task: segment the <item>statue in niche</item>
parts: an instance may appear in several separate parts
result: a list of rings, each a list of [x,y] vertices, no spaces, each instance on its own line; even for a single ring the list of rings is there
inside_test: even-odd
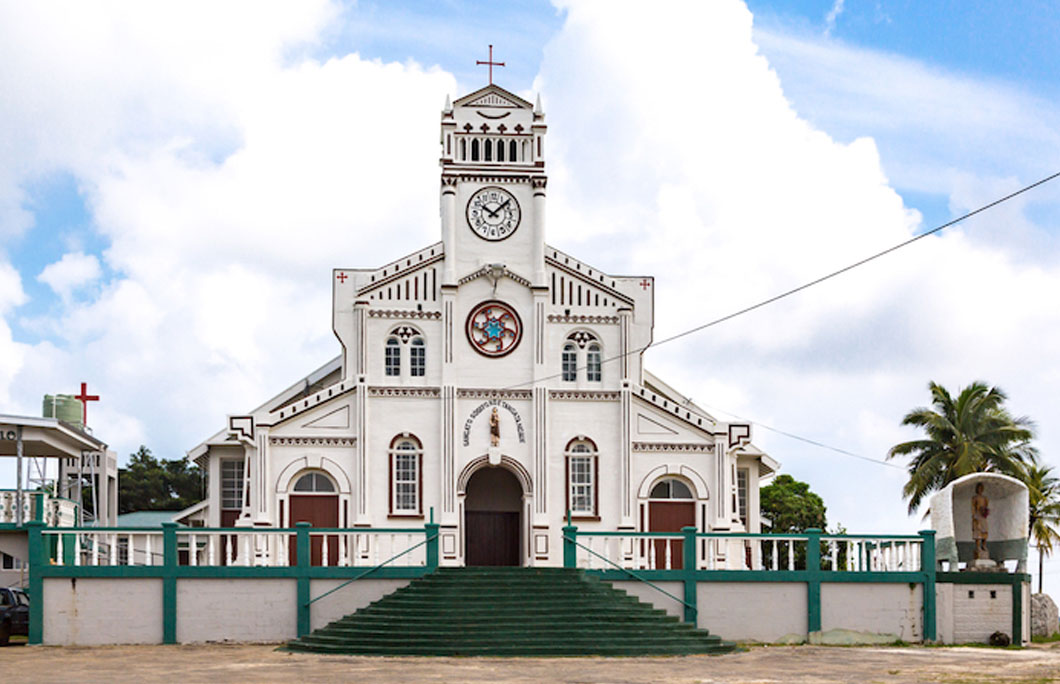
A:
[[[975,486],[975,496],[971,499],[972,511],[972,535],[975,545],[974,560],[989,560],[989,555],[987,548],[988,527],[987,518],[989,514],[989,499],[984,493],[984,484],[980,482]]]
[[[495,447],[499,446],[500,434],[500,420],[497,407],[493,407],[489,420],[490,430],[490,436],[491,446]]]

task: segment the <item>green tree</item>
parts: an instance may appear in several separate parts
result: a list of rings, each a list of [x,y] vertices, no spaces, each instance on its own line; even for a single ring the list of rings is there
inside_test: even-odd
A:
[[[760,513],[772,522],[771,532],[778,533],[802,532],[809,528],[826,529],[826,508],[821,497],[811,491],[808,484],[794,479],[791,475],[783,474],[778,476],[768,485],[760,489]]]
[[[1051,554],[1055,544],[1060,540],[1060,480],[1051,475],[1052,467],[1032,464],[1025,468],[1021,478],[1028,488],[1029,500],[1029,526],[1031,538],[1035,541],[1039,554],[1039,593],[1042,593],[1043,557]]]
[[[1003,405],[1007,397],[1001,389],[976,381],[961,390],[956,399],[943,387],[934,382],[929,383],[933,408],[919,407],[912,410],[902,419],[902,424],[922,428],[926,434],[925,438],[901,443],[891,448],[886,457],[909,456],[909,479],[903,489],[903,495],[909,499],[908,511],[913,514],[928,494],[944,487],[955,479],[974,472],[996,472],[1019,478],[1024,467],[1036,463],[1037,451],[1030,443],[1034,436],[1034,424],[1026,417],[1014,418]]]
[[[182,459],[171,460],[157,459],[146,446],[141,446],[137,452],[131,455],[128,467],[119,470],[118,505],[119,513],[146,510],[181,510],[201,500],[204,495],[204,477],[200,468]]]
[[[824,530],[826,526],[826,508],[820,496],[811,491],[807,483],[796,480],[790,475],[784,474],[778,476],[768,485],[760,489],[760,511],[762,516],[769,519],[772,525],[771,531],[776,534],[804,532],[807,528],[816,528]],[[806,553],[805,544],[796,543],[793,550],[794,568],[787,567],[789,541],[780,541],[777,545],[778,565],[781,569],[795,569],[806,568]],[[765,544],[762,549],[764,565],[769,568],[772,563],[772,544]],[[828,551],[822,541],[822,568]],[[845,562],[845,555],[840,561]]]

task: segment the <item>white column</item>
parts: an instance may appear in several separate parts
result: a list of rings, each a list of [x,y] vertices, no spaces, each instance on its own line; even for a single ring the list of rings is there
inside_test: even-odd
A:
[[[532,182],[533,194],[533,231],[534,235],[533,248],[533,285],[538,286],[547,286],[545,266],[545,237],[546,215],[546,191],[547,177],[534,178]]]
[[[455,261],[456,251],[455,247],[457,218],[456,197],[456,178],[443,177],[441,191],[441,217],[444,253],[443,284],[454,284],[456,280],[455,273]]]

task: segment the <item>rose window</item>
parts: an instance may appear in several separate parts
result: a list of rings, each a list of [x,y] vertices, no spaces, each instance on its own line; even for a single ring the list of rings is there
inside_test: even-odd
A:
[[[494,301],[480,303],[468,316],[466,328],[468,339],[476,351],[488,356],[502,356],[510,352],[518,345],[522,333],[521,322],[516,312],[507,305]]]

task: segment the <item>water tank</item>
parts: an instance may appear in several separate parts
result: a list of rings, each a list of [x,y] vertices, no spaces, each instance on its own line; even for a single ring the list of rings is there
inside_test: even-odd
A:
[[[83,408],[81,401],[71,395],[60,394],[56,395],[45,395],[43,402],[43,417],[54,418],[78,426],[82,426]]]

